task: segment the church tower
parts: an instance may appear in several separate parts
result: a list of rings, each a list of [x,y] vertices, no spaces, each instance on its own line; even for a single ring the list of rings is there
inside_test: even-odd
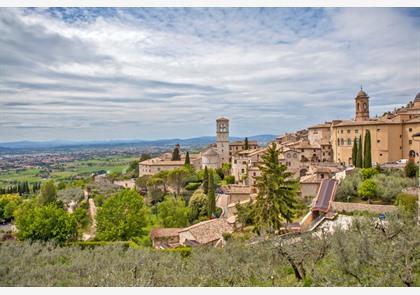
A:
[[[361,89],[358,93],[355,99],[355,104],[356,110],[355,121],[364,121],[369,120],[369,98],[367,94]]]
[[[221,117],[216,120],[216,131],[217,137],[216,141],[217,151],[219,155],[220,162],[221,164],[225,163],[229,163],[229,121],[227,118]]]

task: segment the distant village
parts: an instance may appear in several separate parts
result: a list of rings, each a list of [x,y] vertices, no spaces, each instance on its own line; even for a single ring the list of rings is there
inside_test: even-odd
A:
[[[389,205],[372,205],[334,202],[334,198],[338,182],[350,174],[354,168],[354,156],[353,149],[355,141],[363,139],[368,131],[371,139],[371,166],[402,168],[408,159],[418,163],[420,145],[413,137],[420,129],[420,93],[404,107],[385,113],[379,117],[371,118],[369,111],[369,95],[361,89],[354,98],[355,114],[354,118],[349,120],[335,120],[322,123],[291,133],[287,133],[277,137],[275,141],[279,154],[278,161],[300,181],[300,198],[312,200],[311,209],[301,222],[289,225],[291,230],[298,231],[312,230],[318,226],[323,219],[331,218],[340,211],[350,212],[356,210],[369,211],[375,213],[393,212],[397,207]],[[236,214],[236,205],[251,202],[256,198],[255,178],[261,175],[260,167],[262,158],[267,148],[259,146],[256,141],[229,141],[229,118],[221,117],[216,120],[216,142],[195,154],[188,154],[189,163],[196,169],[216,169],[228,166],[235,183],[222,186],[217,196],[217,207],[224,209],[220,218],[199,223],[186,228],[161,228],[152,230],[151,237],[155,247],[174,247],[178,245],[201,244],[219,244],[223,242],[222,233],[233,232],[237,225]],[[187,154],[178,144],[175,148],[181,156],[174,160],[171,153],[166,153],[139,163],[139,176],[150,175],[184,166]],[[115,183],[125,187],[135,187],[134,180],[123,180]]]

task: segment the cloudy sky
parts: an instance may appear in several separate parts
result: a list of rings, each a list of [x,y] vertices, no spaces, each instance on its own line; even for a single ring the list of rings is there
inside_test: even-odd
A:
[[[405,104],[420,91],[420,9],[386,9],[370,8],[288,9],[284,8],[254,9],[165,9],[0,9],[0,141],[67,139],[77,140],[100,139],[151,139],[213,135],[215,131],[215,120],[219,115],[231,118],[231,134],[238,136],[261,134],[279,134],[333,119],[347,119],[353,117],[353,99],[361,85],[371,98],[371,115],[379,114]]]

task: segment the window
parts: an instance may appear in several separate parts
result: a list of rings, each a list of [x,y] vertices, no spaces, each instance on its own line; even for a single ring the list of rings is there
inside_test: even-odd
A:
[[[253,176],[256,176],[256,172],[253,172]]]
[[[344,145],[344,140],[345,139],[341,138],[341,145]]]
[[[247,165],[245,164],[248,162],[244,161],[242,163],[243,165]]]
[[[352,144],[352,140],[349,138],[348,137],[347,144],[350,145]]]
[[[382,156],[382,153],[380,153],[379,156]]]
[[[347,133],[350,134],[351,132],[351,130],[347,130]]]
[[[355,133],[358,134],[358,129],[357,130],[356,128]]]
[[[245,169],[241,169],[241,173],[245,173]]]
[[[340,139],[337,139],[337,145],[340,145]]]
[[[377,132],[380,132],[381,129],[379,128],[378,127]]]
[[[402,134],[400,134],[400,138],[402,138]]]
[[[291,158],[291,154],[288,153],[287,156],[287,158]]]
[[[297,158],[297,154],[293,154],[293,158]]]
[[[341,134],[345,133],[344,132],[344,130],[341,130]]]
[[[409,140],[409,144],[411,145],[412,144],[412,140]]]
[[[409,132],[412,132],[412,128],[409,128]]]
[[[237,160],[235,158],[234,163],[237,164]]]
[[[377,140],[377,143],[380,143],[380,140]]]

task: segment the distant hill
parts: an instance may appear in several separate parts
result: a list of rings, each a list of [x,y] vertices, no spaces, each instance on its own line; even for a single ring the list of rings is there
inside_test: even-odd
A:
[[[16,150],[51,150],[49,149],[58,150],[63,150],[69,148],[75,149],[76,148],[102,148],[125,147],[166,147],[173,146],[178,143],[182,146],[187,147],[201,147],[215,142],[216,138],[215,136],[202,136],[204,137],[199,137],[184,139],[180,139],[176,138],[172,139],[146,140],[137,139],[129,140],[90,141],[69,141],[63,140],[41,141],[26,141],[6,142],[0,143],[0,152],[8,152]],[[264,134],[266,135],[257,135],[248,137],[249,140],[256,140],[258,144],[263,146],[275,139],[275,135]],[[245,137],[230,137],[230,141],[243,140]]]

